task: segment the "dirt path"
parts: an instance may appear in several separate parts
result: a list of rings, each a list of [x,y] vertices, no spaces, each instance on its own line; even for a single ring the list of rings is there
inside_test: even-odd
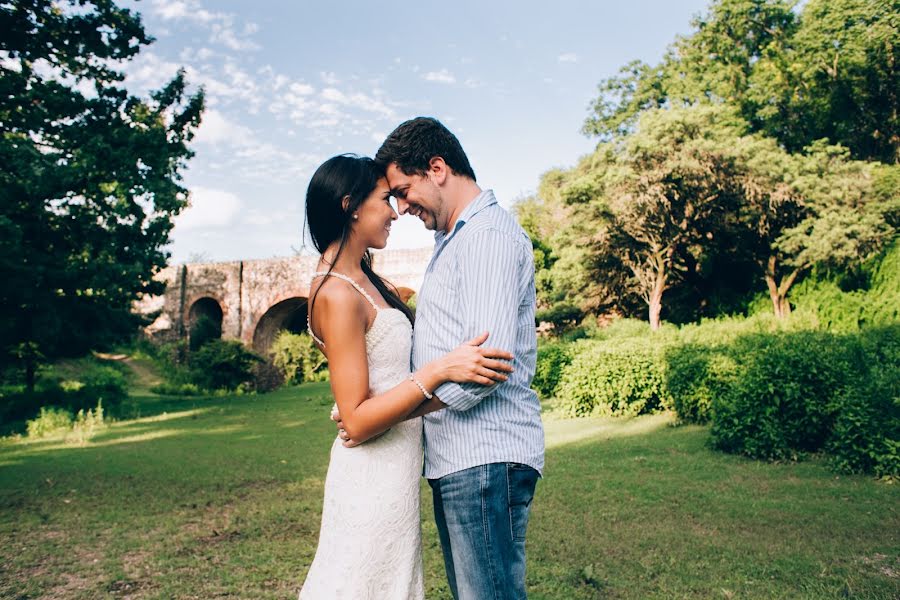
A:
[[[117,354],[95,353],[97,357],[102,359],[120,362],[128,366],[134,377],[132,384],[132,391],[144,394],[154,394],[149,390],[154,386],[163,382],[162,378],[158,374],[154,366],[150,361],[143,359],[138,359],[125,354]]]

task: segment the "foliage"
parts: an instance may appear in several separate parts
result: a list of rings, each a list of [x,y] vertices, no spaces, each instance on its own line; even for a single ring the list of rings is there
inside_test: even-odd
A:
[[[82,444],[89,440],[100,429],[105,426],[105,419],[102,401],[98,401],[96,407],[78,411],[74,419],[70,411],[62,408],[54,407],[41,407],[38,416],[26,422],[27,436],[33,439],[38,439],[63,432],[71,433],[66,439]]]
[[[532,387],[539,393],[542,398],[550,398],[555,396],[564,367],[571,362],[572,356],[566,343],[543,343],[539,345],[537,352],[535,376],[532,381]]]
[[[151,387],[150,391],[156,394],[168,396],[198,396],[203,395],[207,393],[194,383],[183,383],[163,382]]]
[[[253,381],[253,367],[264,359],[246,349],[241,342],[233,340],[210,340],[198,350],[190,355],[190,370],[192,381],[205,390],[236,390],[240,385]]]
[[[560,408],[563,413],[572,416],[600,415],[607,416],[633,416],[671,407],[671,400],[665,387],[665,366],[663,350],[657,339],[632,339],[600,342],[591,340],[582,340],[574,343],[570,351],[572,356],[571,363],[564,368],[557,390]]]
[[[92,357],[86,357],[81,359],[64,361],[45,368],[40,374],[35,391],[30,392],[22,386],[10,386],[0,389],[0,423],[8,423],[32,418],[44,407],[56,407],[74,413],[79,411],[92,409],[100,402],[109,410],[116,410],[127,396],[128,383],[123,372],[108,361],[101,361]]]
[[[296,334],[286,331],[281,331],[276,337],[270,349],[273,364],[283,371],[288,382],[294,384],[328,380],[327,358],[319,349],[310,335],[306,333]]]
[[[41,407],[38,416],[27,421],[27,434],[29,438],[42,438],[71,428],[73,421],[72,413],[68,410],[56,407]]]
[[[192,323],[189,338],[189,347],[191,351],[195,351],[209,341],[221,338],[221,324],[208,315],[202,314]]]
[[[283,385],[285,380],[285,376],[282,369],[269,360],[263,360],[253,365],[252,370],[252,379],[250,383],[250,387],[252,391],[264,393],[274,391]]]
[[[833,455],[835,464],[843,470],[876,472],[880,475],[898,476],[897,446],[900,441],[900,404],[897,400],[900,382],[895,370],[900,354],[900,326],[862,331],[858,334],[839,335],[822,332],[804,332],[750,336],[739,339],[732,350],[737,368],[735,374],[713,400],[711,442],[717,449],[763,459],[796,459],[805,453],[826,451]]]
[[[658,65],[633,62],[622,68],[619,75],[603,81],[583,130],[606,140],[630,133],[641,113],[665,106],[681,107],[704,103],[728,103],[756,130],[776,139],[790,152],[795,152],[824,137],[849,148],[855,157],[892,163],[900,159],[900,120],[894,107],[898,106],[900,39],[894,2],[882,0],[809,0],[796,12],[790,0],[715,0],[706,13],[694,19],[692,34],[676,40]]]
[[[672,347],[665,355],[666,371],[666,389],[672,400],[672,405],[681,422],[706,424],[712,418],[712,408],[714,401],[733,385],[739,367],[733,356],[729,354],[727,346],[720,346],[693,344],[683,344]]]
[[[171,220],[187,205],[187,190],[180,184],[181,172],[192,153],[188,148],[203,109],[203,92],[189,96],[183,71],[146,99],[131,96],[124,87],[121,66],[151,42],[138,14],[104,0],[14,1],[0,5],[0,30],[4,31],[0,67],[0,165],[0,277],[4,282],[0,296],[0,362],[19,361],[29,391],[34,389],[37,363],[63,355],[76,356],[130,334],[136,324],[129,308],[143,294],[161,291],[151,276],[166,263]]]

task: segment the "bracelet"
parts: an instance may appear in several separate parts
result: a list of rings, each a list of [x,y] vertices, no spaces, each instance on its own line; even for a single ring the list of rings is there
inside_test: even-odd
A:
[[[430,401],[433,397],[433,394],[428,392],[421,382],[416,379],[413,374],[409,374],[409,380],[413,382],[421,391],[426,399]]]

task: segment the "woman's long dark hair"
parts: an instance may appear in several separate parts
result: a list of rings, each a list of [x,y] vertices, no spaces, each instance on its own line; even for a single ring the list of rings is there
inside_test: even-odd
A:
[[[335,240],[341,240],[338,250],[327,272],[327,278],[344,249],[349,235],[352,215],[375,188],[379,179],[384,176],[372,159],[349,154],[329,158],[316,171],[310,181],[306,197],[306,222],[315,247],[321,255]],[[364,273],[390,306],[403,312],[412,324],[414,320],[412,310],[401,299],[395,287],[384,280],[373,271],[371,253],[367,250],[360,265]],[[321,284],[309,302],[309,315],[320,288]],[[349,201],[345,209],[343,199],[349,196]]]

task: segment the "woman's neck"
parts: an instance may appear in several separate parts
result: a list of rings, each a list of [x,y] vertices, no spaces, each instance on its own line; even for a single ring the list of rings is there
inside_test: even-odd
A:
[[[368,248],[360,244],[351,236],[347,241],[335,262],[340,246],[340,240],[331,244],[322,255],[320,260],[326,270],[330,269],[355,279],[360,278],[364,276],[361,265],[362,260]]]

